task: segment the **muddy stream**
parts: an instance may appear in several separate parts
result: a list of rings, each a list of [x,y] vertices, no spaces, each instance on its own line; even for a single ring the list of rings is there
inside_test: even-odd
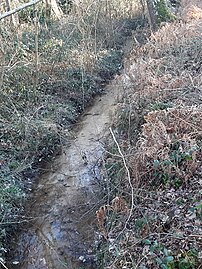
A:
[[[99,166],[101,163],[103,151],[102,140],[108,132],[111,116],[120,93],[123,88],[117,78],[112,81],[110,85],[106,87],[106,93],[100,97],[97,97],[93,105],[85,114],[79,123],[79,127],[75,127],[75,139],[72,140],[70,146],[63,149],[63,153],[55,159],[55,161],[48,168],[46,173],[42,174],[32,194],[31,202],[27,210],[32,220],[24,228],[18,237],[17,241],[13,243],[15,251],[11,261],[8,265],[9,269],[61,269],[68,268],[72,269],[77,268],[96,268],[93,245],[95,226],[95,212],[97,204],[99,200],[100,193],[98,181],[101,179],[100,176]]]

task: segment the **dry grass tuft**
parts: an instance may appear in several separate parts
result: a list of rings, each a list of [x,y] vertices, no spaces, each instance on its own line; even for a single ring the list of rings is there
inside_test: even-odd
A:
[[[104,205],[100,207],[96,213],[97,222],[99,229],[105,240],[108,240],[109,238],[108,230],[107,225],[107,221],[110,217],[112,215],[117,215],[127,216],[129,212],[129,209],[126,200],[123,198],[118,196],[111,200],[111,205]]]
[[[185,21],[189,21],[193,19],[196,20],[202,19],[202,4],[200,0],[189,1],[187,0],[182,0],[183,11],[182,12],[182,17]]]

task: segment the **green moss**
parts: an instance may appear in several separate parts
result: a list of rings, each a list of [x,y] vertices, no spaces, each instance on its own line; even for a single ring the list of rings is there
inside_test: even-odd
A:
[[[158,23],[159,23],[163,22],[168,21],[170,22],[175,20],[176,18],[169,10],[169,9],[166,4],[165,0],[158,0],[156,3],[157,19]]]

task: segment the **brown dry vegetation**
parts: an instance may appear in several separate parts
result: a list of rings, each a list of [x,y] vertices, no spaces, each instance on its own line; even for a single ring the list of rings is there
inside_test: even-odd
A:
[[[147,44],[139,47],[135,47],[123,78],[127,84],[128,90],[123,103],[119,104],[120,108],[117,112],[117,119],[114,125],[119,136],[119,144],[125,155],[131,178],[127,177],[126,166],[122,164],[122,158],[116,150],[116,145],[112,142],[109,154],[106,159],[106,164],[110,186],[107,186],[108,194],[113,199],[114,195],[127,202],[130,213],[122,212],[106,211],[104,215],[104,223],[105,238],[98,251],[100,264],[100,268],[114,269],[119,268],[147,268],[182,269],[201,268],[202,260],[202,178],[202,63],[202,9],[201,1],[182,1],[181,13],[183,20],[166,24],[153,34]],[[133,188],[131,192],[131,181]]]
[[[87,106],[89,106],[94,96],[101,93],[104,87],[115,74],[120,73],[122,66],[123,48],[126,42],[131,37],[133,29],[140,28],[143,23],[139,2],[127,0],[105,1],[85,0],[83,1],[74,1],[71,12],[63,16],[60,21],[46,15],[45,7],[42,3],[18,13],[20,23],[15,27],[10,24],[10,18],[1,20],[0,35],[0,204],[1,208],[0,215],[0,260],[4,256],[7,250],[5,246],[11,242],[11,235],[17,224],[25,221],[23,208],[26,200],[33,186],[34,178],[40,171],[41,163],[49,162],[60,150],[62,145],[68,144],[71,138],[69,131]]]

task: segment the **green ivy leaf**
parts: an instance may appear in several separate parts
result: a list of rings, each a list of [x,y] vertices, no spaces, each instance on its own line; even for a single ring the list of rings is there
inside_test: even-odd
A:
[[[156,261],[159,265],[162,265],[163,263],[163,261],[159,258],[157,256]]]
[[[174,260],[173,256],[167,256],[165,259],[166,262],[169,263]]]
[[[168,253],[168,251],[165,247],[163,250],[163,252],[165,255],[166,256],[170,255]]]
[[[153,163],[153,164],[155,168],[159,167],[160,163],[158,160],[154,160]]]
[[[150,240],[146,239],[145,238],[142,242],[146,245],[151,245],[152,243]]]
[[[161,264],[160,267],[163,269],[168,269],[168,268],[165,264]]]

